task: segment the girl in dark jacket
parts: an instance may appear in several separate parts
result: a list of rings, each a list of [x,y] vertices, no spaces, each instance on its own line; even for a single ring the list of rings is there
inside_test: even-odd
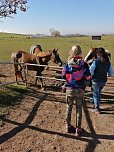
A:
[[[96,110],[92,111],[99,114],[100,112],[100,107],[101,95],[101,91],[105,85],[107,81],[107,75],[110,76],[114,75],[113,74],[113,71],[112,66],[106,53],[105,52],[104,48],[99,48],[97,53],[98,57],[97,58],[92,64],[90,67],[90,71],[92,76],[92,84],[93,96],[93,100],[95,109]]]

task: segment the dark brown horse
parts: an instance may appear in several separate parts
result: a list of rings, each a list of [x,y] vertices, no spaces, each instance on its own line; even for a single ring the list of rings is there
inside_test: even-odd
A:
[[[86,56],[84,60],[86,61],[84,62],[87,62],[90,66],[97,57],[97,54],[99,50],[98,48],[91,48],[91,49]],[[111,53],[107,50],[105,50],[105,52],[108,56],[111,61]]]
[[[40,49],[36,48],[33,54],[31,54],[27,52],[20,50],[16,52],[12,53],[11,58],[12,60],[15,64],[14,63],[15,71],[16,81],[18,81],[18,77],[21,77],[23,81],[22,72],[22,64],[16,64],[17,63],[28,63],[33,64],[48,65],[48,63],[50,60],[54,63],[60,65],[58,66],[62,66],[62,62],[57,51],[59,50],[57,49],[45,51],[40,51],[38,50]],[[27,68],[29,70],[37,71],[36,76],[40,76],[42,75],[42,71],[46,68],[42,66],[34,66],[28,65]],[[41,84],[41,88],[43,88],[43,82],[42,78],[40,78]],[[36,77],[36,79],[35,83],[37,83],[38,77]]]

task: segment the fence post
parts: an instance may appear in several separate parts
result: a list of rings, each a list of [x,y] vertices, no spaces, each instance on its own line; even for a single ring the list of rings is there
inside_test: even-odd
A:
[[[28,65],[24,64],[24,69],[25,81],[25,85],[27,88],[27,73],[26,68],[27,70],[27,66]]]

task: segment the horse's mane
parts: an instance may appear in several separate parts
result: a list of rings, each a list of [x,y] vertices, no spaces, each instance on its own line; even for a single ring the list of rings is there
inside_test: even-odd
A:
[[[38,52],[37,55],[37,57],[39,57],[43,58],[47,56],[50,56],[51,55],[53,51],[52,50],[48,50],[46,51]]]
[[[40,45],[32,45],[30,49],[30,54],[32,54],[36,51],[34,50],[37,49],[42,52],[42,49]]]

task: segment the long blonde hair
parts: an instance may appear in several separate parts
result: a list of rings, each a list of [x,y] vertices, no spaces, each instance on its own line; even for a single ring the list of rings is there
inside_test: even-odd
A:
[[[69,61],[72,57],[80,55],[82,52],[81,47],[78,45],[74,46],[73,45],[70,51],[69,50],[69,55],[68,59]]]

